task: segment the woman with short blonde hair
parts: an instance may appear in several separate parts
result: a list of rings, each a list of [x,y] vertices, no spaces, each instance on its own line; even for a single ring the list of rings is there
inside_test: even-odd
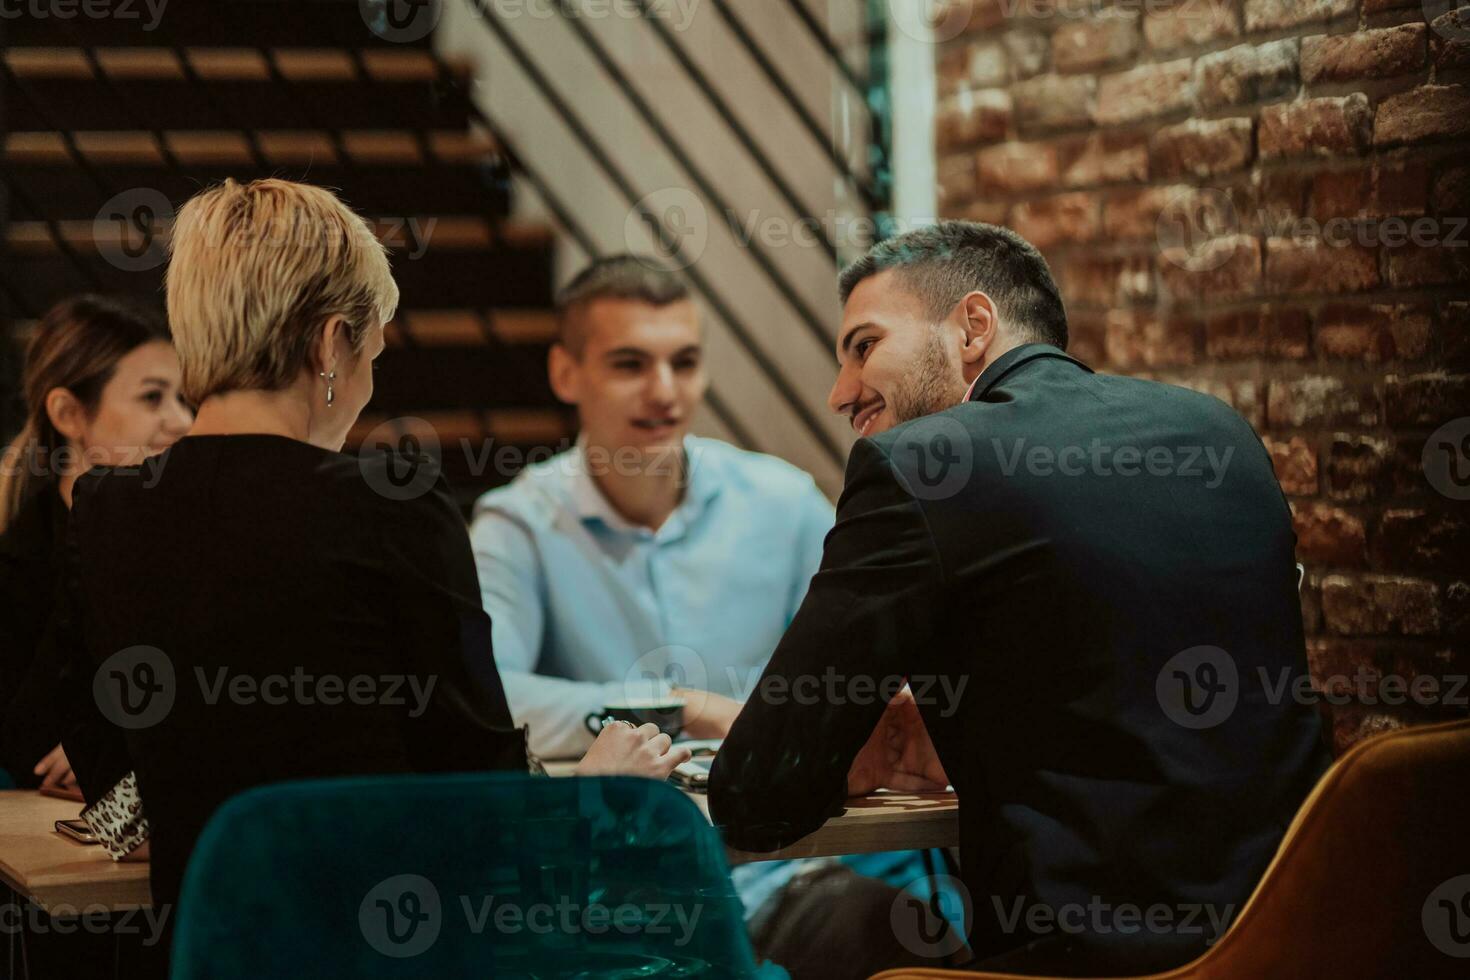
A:
[[[370,334],[392,318],[399,296],[384,249],[365,222],[326,189],[280,180],[263,180],[245,186],[229,180],[192,198],[178,213],[171,241],[172,258],[167,275],[167,302],[183,367],[186,395],[200,404],[211,395],[237,390],[281,390],[296,381],[303,365],[310,362],[323,325],[339,317],[347,350],[360,354]]]
[[[316,409],[306,442],[337,450],[371,393],[371,361],[381,349],[383,325],[393,317],[399,297],[385,250],[366,223],[327,189],[272,178],[242,185],[230,179],[195,196],[180,209],[174,227],[166,280],[169,315],[182,366],[185,395],[199,405],[236,392],[288,393]],[[303,398],[309,387],[318,398]]]
[[[90,474],[77,484],[72,567],[87,625],[85,675],[108,678],[102,723],[78,737],[87,751],[68,751],[90,804],[87,815],[114,856],[150,840],[154,903],[175,903],[187,857],[210,814],[229,797],[264,782],[354,774],[528,767],[524,730],[514,729],[494,661],[466,528],[441,476],[428,461],[381,450],[349,456],[338,451],[373,391],[373,366],[398,299],[385,252],[365,222],[327,190],[281,180],[227,181],[194,197],[177,212],[166,299],[188,396],[199,403],[195,428],[165,454],[154,486],[119,471]],[[689,754],[652,728],[613,725],[582,760],[581,771],[665,776]],[[158,566],[145,582],[118,556],[156,554]],[[149,699],[163,675],[176,679],[166,706]],[[243,675],[260,696],[236,697],[234,681]],[[428,474],[405,487],[389,471]]]

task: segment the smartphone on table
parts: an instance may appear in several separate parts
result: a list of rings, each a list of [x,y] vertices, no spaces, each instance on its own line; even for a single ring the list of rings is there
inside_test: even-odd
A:
[[[100,842],[90,826],[85,820],[78,818],[66,820],[57,820],[54,825],[57,832],[73,840],[86,845],[95,845]]]

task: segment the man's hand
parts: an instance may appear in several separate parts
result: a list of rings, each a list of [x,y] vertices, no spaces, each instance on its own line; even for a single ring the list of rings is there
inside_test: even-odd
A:
[[[906,686],[891,701],[869,739],[854,761],[848,775],[848,796],[859,796],[884,788],[907,792],[941,792],[950,784],[911,693]]]
[[[743,703],[715,693],[693,688],[673,688],[673,695],[684,701],[684,720],[683,733],[691,738],[700,739],[724,739],[743,707]]]

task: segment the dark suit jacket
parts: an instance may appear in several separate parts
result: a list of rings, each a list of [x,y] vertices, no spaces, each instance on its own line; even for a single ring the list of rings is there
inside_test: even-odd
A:
[[[1271,694],[1306,672],[1290,515],[1265,449],[1248,424],[1219,400],[1180,387],[1095,373],[1053,346],[1027,345],[1005,354],[983,372],[966,403],[855,443],[824,560],[802,606],[714,763],[710,792],[711,813],[736,848],[767,851],[794,842],[841,809],[848,769],[885,708],[879,691],[906,675],[961,804],[961,873],[972,902],[971,944],[982,958],[1030,945],[1033,960],[1059,972],[1148,971],[1185,962],[1204,950],[1206,937],[1244,903],[1327,759],[1315,710]],[[817,677],[819,698],[794,696],[802,677]],[[1152,925],[1131,918],[1158,906]]]
[[[0,540],[0,769],[8,770],[20,787],[33,787],[41,781],[31,772],[35,764],[61,741],[62,727],[59,684],[60,666],[56,653],[53,610],[61,547],[69,514],[53,480],[46,480],[29,493]]]

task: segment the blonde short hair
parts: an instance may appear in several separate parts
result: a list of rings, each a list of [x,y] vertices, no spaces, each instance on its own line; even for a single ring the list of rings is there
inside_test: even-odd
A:
[[[243,184],[230,180],[200,192],[183,205],[174,222],[166,281],[168,318],[180,360],[184,396],[196,405],[212,394],[245,389],[279,390],[290,385],[311,362],[311,350],[328,318],[343,316],[354,351],[360,350],[369,327],[390,321],[400,298],[384,249],[366,222],[326,189],[279,179],[265,179]]]

